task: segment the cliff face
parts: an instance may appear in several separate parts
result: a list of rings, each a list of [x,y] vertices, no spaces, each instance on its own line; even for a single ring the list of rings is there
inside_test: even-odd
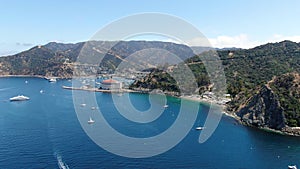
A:
[[[241,121],[248,125],[259,127],[269,128],[277,130],[280,130],[286,127],[285,121],[284,111],[280,104],[278,97],[267,85],[265,85],[259,90],[258,94],[254,95],[241,109],[236,113],[241,119]]]
[[[293,72],[295,73],[290,73],[282,75],[274,79],[268,83],[268,84],[272,90],[280,98],[279,102],[280,100],[281,107],[283,107],[286,119],[287,119],[286,124],[291,127],[300,127],[300,77],[299,73]]]
[[[244,124],[257,127],[264,128],[268,128],[281,131],[287,134],[294,135],[300,135],[300,74],[295,72],[281,75],[274,78],[265,85],[253,96],[247,101],[242,104],[239,108],[236,114]]]

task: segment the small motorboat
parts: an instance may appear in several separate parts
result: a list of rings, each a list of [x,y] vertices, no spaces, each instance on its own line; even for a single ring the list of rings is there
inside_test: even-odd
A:
[[[87,105],[84,103],[83,103],[79,106],[84,107]]]
[[[166,104],[167,105],[162,106],[165,108],[168,108],[170,106]]]
[[[288,165],[288,169],[297,169],[297,166],[295,165]]]
[[[88,124],[92,124],[96,122],[90,117],[89,121],[88,119]]]
[[[50,77],[49,82],[56,82],[57,81],[56,78],[51,78]]]
[[[10,101],[23,101],[31,99],[30,98],[26,96],[23,95],[20,95],[10,98]]]
[[[201,130],[205,129],[205,127],[196,127],[196,130]]]

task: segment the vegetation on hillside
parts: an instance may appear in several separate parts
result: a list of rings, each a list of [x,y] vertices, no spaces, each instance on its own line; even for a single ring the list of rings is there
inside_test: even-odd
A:
[[[300,72],[300,44],[289,41],[285,41],[277,43],[272,43],[256,47],[251,49],[221,50],[217,51],[223,64],[227,83],[227,92],[232,96],[232,101],[227,104],[228,111],[236,112],[242,104],[246,103],[249,98],[257,93],[259,89],[274,77],[282,75],[291,72]],[[299,120],[300,114],[299,107],[299,93],[286,94],[291,90],[290,83],[280,85],[282,87],[276,86],[278,87],[273,86],[275,91],[277,91],[281,102],[286,111],[287,122],[289,126],[300,126]],[[187,59],[185,62],[193,72],[197,80],[200,92],[204,90],[208,89],[210,82],[201,59],[201,55]],[[160,83],[152,84],[151,88],[161,88]],[[160,77],[167,76],[162,74],[156,74],[155,78],[164,80]],[[143,82],[136,82],[135,86],[143,85]],[[145,83],[151,83],[151,77],[147,77],[150,78]],[[166,89],[173,89],[168,87],[163,87]],[[284,81],[289,82],[286,78]]]
[[[193,52],[190,48],[184,45],[166,42],[144,41],[122,41],[118,42],[102,41],[89,41],[87,42],[82,42],[74,44],[65,44],[52,42],[42,46],[37,46],[15,55],[4,57],[0,57],[0,75],[34,75],[49,76],[68,77],[72,77],[72,70],[75,62],[79,63],[77,64],[86,63],[98,67],[104,67],[111,70],[115,70],[118,65],[123,61],[123,59],[139,51],[146,49],[161,49],[177,55],[183,60],[192,56]],[[82,60],[78,61],[79,55]],[[97,69],[96,72],[94,70],[93,73],[97,73]]]
[[[297,73],[287,73],[289,74],[282,75],[273,79],[269,84],[269,85],[277,96],[279,97],[280,104],[284,111],[285,116],[287,120],[287,125],[291,127],[295,127],[300,126],[300,75]]]

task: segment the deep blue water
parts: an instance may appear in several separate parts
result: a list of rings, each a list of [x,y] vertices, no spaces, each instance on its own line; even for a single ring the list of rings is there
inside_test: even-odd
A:
[[[242,126],[238,124],[231,118],[224,116],[215,132],[205,143],[198,144],[199,131],[192,129],[189,133],[180,143],[170,150],[162,154],[148,158],[128,158],[115,155],[106,151],[93,142],[82,129],[75,112],[72,97],[72,91],[60,88],[64,85],[71,85],[70,81],[60,80],[56,83],[50,83],[44,79],[34,78],[0,78],[0,169],[21,168],[58,168],[57,156],[61,157],[63,162],[71,168],[165,168],[242,169],[252,169],[256,168],[269,169],[285,169],[290,164],[296,164],[300,166],[300,138],[280,135]],[[148,124],[136,124],[126,119],[118,113],[111,102],[111,94],[96,93],[96,97],[104,116],[115,129],[124,134],[137,137],[147,137],[156,135],[166,130],[175,120],[180,107],[180,99],[168,97],[169,108],[156,120]],[[129,94],[133,103],[140,111],[149,109],[148,95],[142,94]],[[201,104],[195,126],[203,125],[207,114],[208,107]],[[9,102],[8,99],[19,94],[30,96],[30,101],[18,102]],[[40,90],[45,91],[40,94]]]

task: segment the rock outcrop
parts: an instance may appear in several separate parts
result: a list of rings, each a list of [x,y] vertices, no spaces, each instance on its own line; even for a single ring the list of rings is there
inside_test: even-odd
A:
[[[236,114],[240,117],[242,122],[248,125],[265,128],[275,129],[276,130],[280,130],[286,127],[285,122],[284,110],[283,109],[280,105],[280,103],[277,95],[266,85],[265,85],[259,90],[258,94],[254,95]]]
[[[236,113],[241,122],[247,125],[261,128],[272,129],[287,134],[300,136],[300,77],[299,73],[294,72],[285,74],[275,77],[265,85],[258,90],[257,93],[241,105]]]

